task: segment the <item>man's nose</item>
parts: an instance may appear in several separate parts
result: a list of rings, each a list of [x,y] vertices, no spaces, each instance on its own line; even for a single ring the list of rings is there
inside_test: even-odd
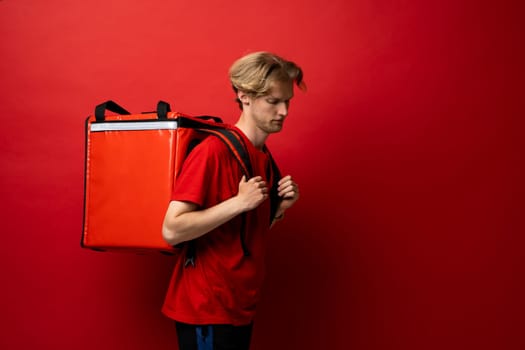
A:
[[[284,117],[286,117],[288,113],[288,103],[284,102],[281,102],[279,105],[278,114]]]

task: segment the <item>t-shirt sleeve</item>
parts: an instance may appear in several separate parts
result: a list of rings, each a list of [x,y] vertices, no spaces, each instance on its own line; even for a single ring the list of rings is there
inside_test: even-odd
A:
[[[180,173],[175,182],[172,194],[171,200],[190,202],[202,206],[205,202],[205,197],[208,192],[209,180],[214,178],[218,168],[218,159],[217,152],[210,146],[210,142],[205,141],[195,147],[184,162]]]

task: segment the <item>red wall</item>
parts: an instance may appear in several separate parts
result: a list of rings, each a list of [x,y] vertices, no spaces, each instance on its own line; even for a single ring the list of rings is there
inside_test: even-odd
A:
[[[273,233],[268,278],[254,333],[253,349],[523,349],[525,273],[523,207],[524,27],[519,2],[440,1],[313,1],[129,1],[0,0],[0,79],[1,230],[0,349],[175,349],[174,325],[159,313],[173,262],[169,257],[94,252],[80,249],[83,196],[84,119],[98,103],[112,98],[134,112],[151,110],[159,99],[169,100],[175,109],[192,114],[216,114],[233,123],[239,115],[227,79],[227,70],[235,58],[253,50],[271,50],[302,64],[309,87],[308,93],[297,92],[285,130],[269,142],[284,171],[293,174],[301,186],[302,198]]]

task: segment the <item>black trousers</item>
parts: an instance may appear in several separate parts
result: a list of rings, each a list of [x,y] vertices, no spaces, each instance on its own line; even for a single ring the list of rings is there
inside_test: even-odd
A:
[[[175,322],[177,333],[179,346],[179,350],[249,350],[253,324],[243,326],[223,325],[191,325],[178,322]]]

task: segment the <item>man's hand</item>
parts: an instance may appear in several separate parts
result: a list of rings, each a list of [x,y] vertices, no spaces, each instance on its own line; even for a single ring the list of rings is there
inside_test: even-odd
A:
[[[278,208],[276,216],[279,217],[298,200],[299,196],[299,189],[297,183],[295,183],[290,175],[288,175],[279,180],[278,185],[278,194],[282,200]]]
[[[171,201],[166,214],[163,226],[162,233],[165,240],[168,244],[173,245],[199,237],[218,227],[241,213],[258,207],[264,200],[268,198],[268,189],[266,184],[260,176],[255,177],[248,180],[243,176],[239,184],[239,191],[237,195],[211,207],[203,209],[199,209],[196,204],[182,201]]]
[[[268,198],[268,189],[266,183],[261,176],[257,176],[252,178],[247,181],[245,176],[243,176],[239,184],[239,191],[237,197],[241,203],[242,211],[248,211],[254,209],[259,206],[262,202]]]

